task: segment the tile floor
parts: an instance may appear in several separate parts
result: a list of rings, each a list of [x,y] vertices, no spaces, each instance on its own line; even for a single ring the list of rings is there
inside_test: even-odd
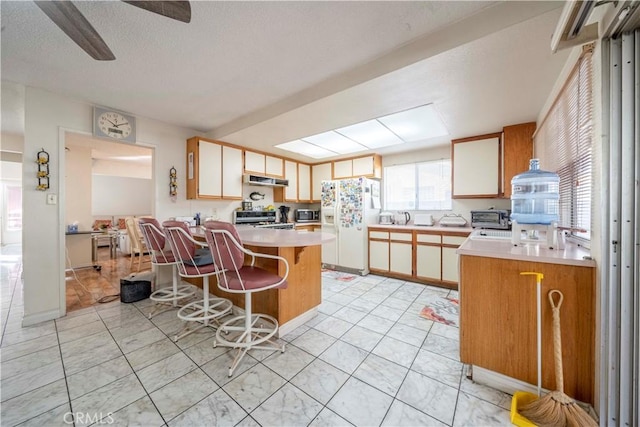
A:
[[[172,310],[148,320],[149,300],[124,305],[118,301],[75,311],[63,318],[22,329],[20,323],[22,309],[19,255],[4,247],[0,258],[2,269],[1,303],[2,323],[1,364],[1,425],[54,426],[102,424],[156,426],[379,426],[490,426],[509,425],[510,395],[468,381],[458,358],[458,329],[418,317],[418,313],[430,299],[456,292],[371,275],[346,282],[323,277],[323,300],[318,316],[282,338],[287,344],[285,353],[252,351],[229,379],[226,374],[232,351],[212,347],[213,330],[203,330],[174,343],[170,338],[181,326]]]

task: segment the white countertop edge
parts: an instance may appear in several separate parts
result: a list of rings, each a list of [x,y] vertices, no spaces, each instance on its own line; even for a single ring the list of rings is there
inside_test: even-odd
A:
[[[596,267],[596,261],[592,259],[585,259],[582,257],[589,257],[590,253],[587,249],[573,244],[567,244],[564,250],[549,249],[539,244],[530,244],[526,243],[519,246],[515,246],[509,241],[491,240],[493,239],[481,240],[476,240],[469,238],[455,251],[459,255],[463,255],[485,257],[535,262],[588,267]]]

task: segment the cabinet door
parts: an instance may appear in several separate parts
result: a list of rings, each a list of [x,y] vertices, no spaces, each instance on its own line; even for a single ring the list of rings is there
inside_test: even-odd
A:
[[[266,156],[266,174],[270,176],[280,177],[281,179],[284,175],[283,170],[283,159],[281,158],[270,156]]]
[[[353,176],[352,165],[352,160],[351,159],[347,160],[333,162],[333,178],[335,179],[348,178]]]
[[[236,199],[242,199],[242,187],[243,163],[242,150],[237,148],[226,146],[222,146],[222,178],[223,190],[222,192],[223,198]]]
[[[458,267],[458,256],[456,253],[457,248],[451,247],[442,247],[442,280],[445,281],[458,283],[459,278]]]
[[[369,268],[373,270],[388,271],[389,269],[389,241],[373,241],[369,240]]]
[[[368,157],[356,158],[352,160],[352,174],[357,177],[361,176],[365,176],[369,177],[374,175],[374,156],[366,156]]]
[[[413,249],[411,243],[390,242],[390,260],[389,271],[408,275],[412,275],[412,263]]]
[[[322,188],[321,187],[321,182],[324,180],[332,180],[331,171],[331,163],[325,163],[323,164],[312,165],[311,169],[312,173],[312,201],[317,201],[318,203],[321,199]]]
[[[310,165],[298,163],[298,202],[311,202],[311,172]]]
[[[297,201],[298,193],[298,178],[297,180],[298,172],[298,163],[286,160],[285,160],[284,164],[285,170],[285,177],[288,181],[288,185],[285,189],[285,201]]]
[[[493,136],[477,139],[452,140],[453,176],[453,198],[494,198],[499,196],[500,172],[500,134],[492,134]]]
[[[437,281],[441,281],[442,270],[441,266],[442,262],[441,253],[441,246],[429,245],[416,245],[416,276],[421,278],[430,279]]]
[[[516,175],[529,169],[529,161],[533,156],[533,135],[536,129],[536,122],[532,122],[503,127],[503,158],[502,197],[507,198],[511,198],[511,179]]]
[[[222,197],[222,175],[220,171],[220,167],[222,163],[222,145],[200,140],[198,146],[198,174],[197,197],[203,196],[206,197]]]
[[[265,154],[257,153],[249,151],[244,151],[244,169],[245,173],[254,173],[265,174]]]

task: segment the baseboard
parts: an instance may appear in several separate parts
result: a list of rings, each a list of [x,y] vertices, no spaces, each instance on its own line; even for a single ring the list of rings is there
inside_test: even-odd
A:
[[[22,321],[22,327],[30,326],[47,321],[55,319],[62,317],[59,310],[50,310],[45,312],[37,313],[29,315],[24,315]]]
[[[477,366],[472,366],[472,377],[473,381],[507,393],[512,395],[517,391],[524,391],[537,394],[537,387],[528,383]],[[543,388],[541,393],[545,394],[549,391]]]
[[[310,310],[285,323],[286,324],[279,325],[278,337],[283,336],[299,327],[317,315],[317,307],[315,307]]]

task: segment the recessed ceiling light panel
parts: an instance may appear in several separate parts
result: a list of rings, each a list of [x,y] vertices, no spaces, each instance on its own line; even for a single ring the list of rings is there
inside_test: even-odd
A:
[[[296,140],[277,145],[274,147],[300,154],[319,159],[334,156],[338,153],[333,152],[312,144],[299,140]]]
[[[332,151],[338,154],[347,154],[366,150],[368,148],[334,131],[330,131],[308,137],[302,138],[302,140]]]
[[[361,144],[370,149],[394,145],[403,143],[404,141],[399,138],[392,132],[376,120],[370,120],[368,121],[341,128],[335,130],[337,132]]]
[[[433,104],[428,104],[420,107],[404,111],[379,118],[377,119],[406,142],[410,142],[448,135],[448,132]]]

